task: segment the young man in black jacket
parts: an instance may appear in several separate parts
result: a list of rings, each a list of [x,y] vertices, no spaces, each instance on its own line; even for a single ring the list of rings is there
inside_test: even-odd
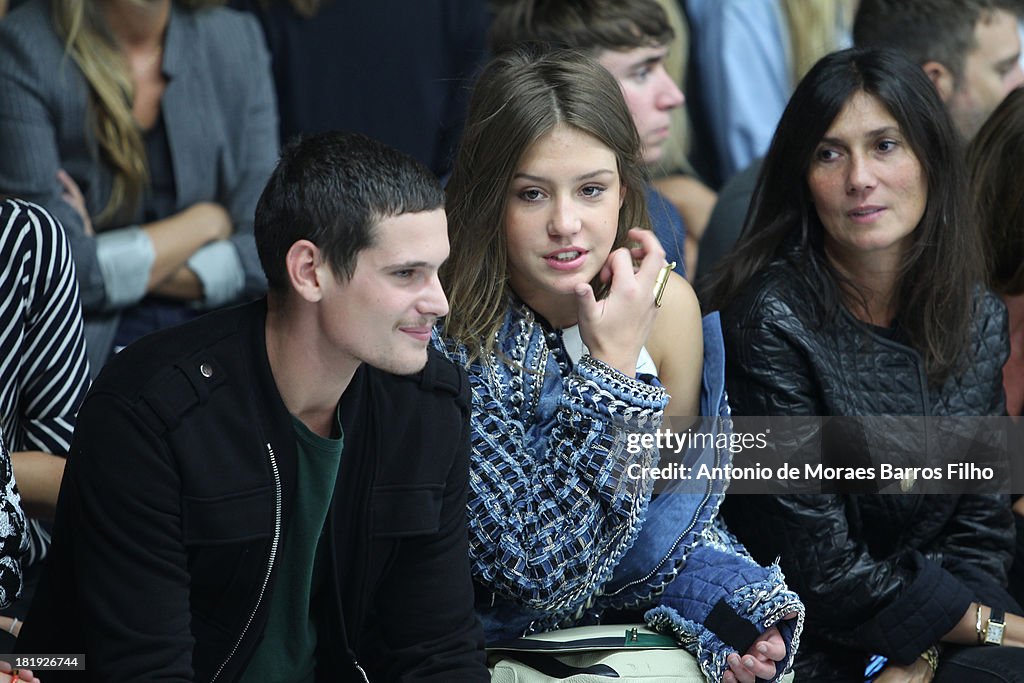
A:
[[[118,354],[99,377],[81,410],[57,512],[53,549],[17,647],[22,653],[85,653],[85,668],[75,679],[111,681],[487,681],[481,633],[474,614],[464,515],[468,475],[468,387],[463,372],[427,350],[433,322],[448,310],[436,272],[449,253],[442,190],[430,173],[406,156],[362,136],[328,133],[304,139],[286,149],[256,209],[256,244],[270,286],[267,299],[216,313],[144,339]]]

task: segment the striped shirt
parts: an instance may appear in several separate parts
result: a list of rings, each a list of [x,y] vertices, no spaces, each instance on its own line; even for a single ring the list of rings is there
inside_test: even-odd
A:
[[[0,202],[0,428],[10,451],[36,450],[66,456],[70,446],[76,414],[88,388],[89,376],[78,287],[69,243],[60,224],[41,207],[24,201],[10,199]],[[29,520],[30,548],[24,562],[31,565],[45,556],[49,543],[49,533],[35,520]]]

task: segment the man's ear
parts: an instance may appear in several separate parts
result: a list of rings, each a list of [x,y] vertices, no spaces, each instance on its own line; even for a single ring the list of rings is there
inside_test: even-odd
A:
[[[933,60],[922,63],[922,68],[933,84],[936,88],[941,100],[945,103],[951,98],[955,89],[955,79],[953,74],[943,63]]]
[[[317,270],[322,261],[319,248],[308,240],[302,239],[292,244],[286,255],[286,269],[291,287],[295,290],[298,295],[309,302],[319,302],[323,295],[320,284],[321,273]]]

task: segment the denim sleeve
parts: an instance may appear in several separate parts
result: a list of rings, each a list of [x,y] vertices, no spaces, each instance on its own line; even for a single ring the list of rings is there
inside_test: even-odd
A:
[[[719,519],[702,534],[700,541],[688,555],[678,578],[668,585],[657,606],[646,613],[646,621],[652,628],[673,634],[697,659],[708,680],[720,680],[728,667],[726,659],[732,652],[745,653],[761,633],[776,625],[786,644],[787,651],[784,659],[777,663],[775,681],[791,668],[803,628],[805,609],[797,594],[788,589],[782,572],[777,563],[765,568],[756,563]],[[795,618],[782,619],[793,613]]]
[[[633,466],[648,467],[657,461],[658,452],[654,445],[645,448],[634,436],[658,429],[668,397],[664,389],[626,376],[586,355],[567,377],[557,401],[556,420],[547,438],[538,441],[516,416],[515,406],[498,398],[490,368],[474,362],[469,368],[472,397],[471,469],[469,502],[470,555],[475,579],[497,595],[550,614],[562,613],[582,607],[609,577],[640,529],[650,495],[651,480],[629,475]],[[435,339],[435,345],[452,358],[453,354]]]

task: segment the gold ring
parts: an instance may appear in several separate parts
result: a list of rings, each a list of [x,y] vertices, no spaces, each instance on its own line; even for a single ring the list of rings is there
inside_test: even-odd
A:
[[[657,276],[653,290],[655,305],[660,308],[662,305],[662,299],[670,274],[676,266],[676,262],[671,262],[661,268]]]

